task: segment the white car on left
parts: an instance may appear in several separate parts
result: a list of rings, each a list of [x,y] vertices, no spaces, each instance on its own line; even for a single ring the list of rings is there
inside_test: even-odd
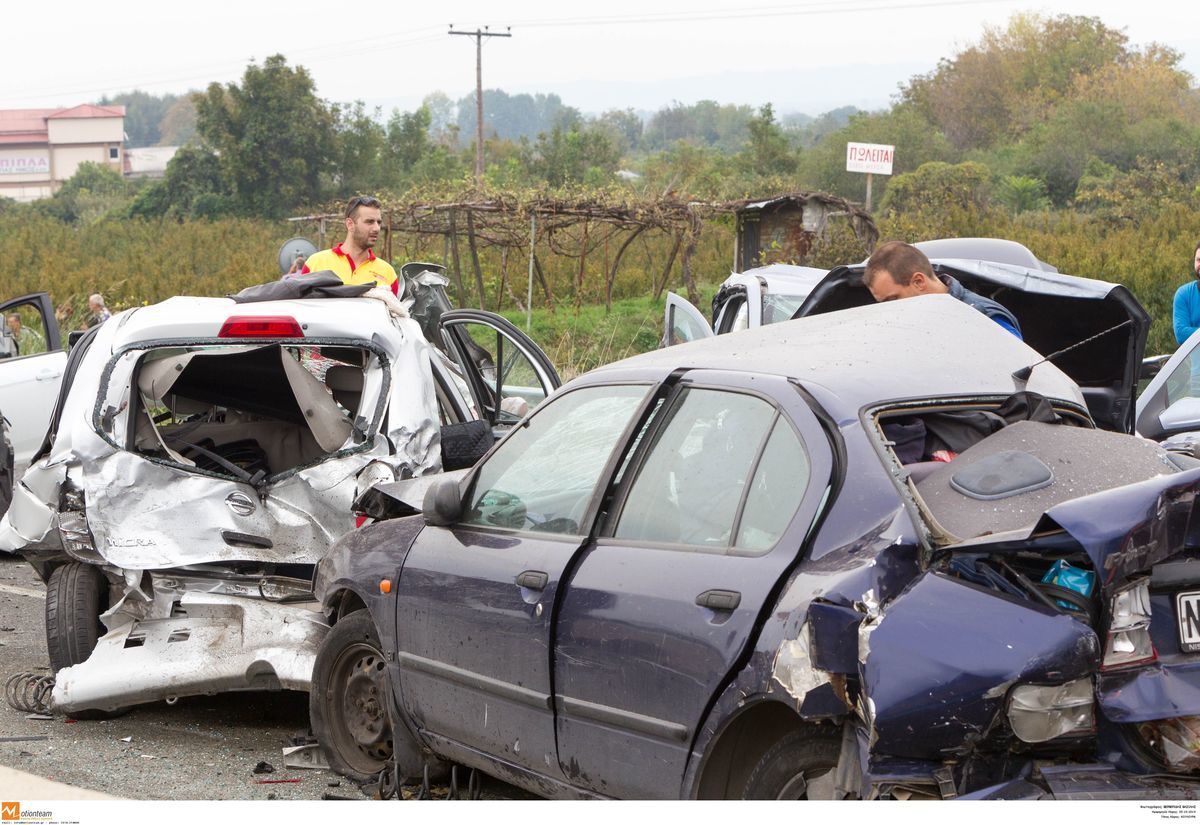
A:
[[[0,415],[5,420],[0,425],[0,516],[8,508],[13,479],[20,477],[44,438],[61,382],[67,356],[61,342],[58,324],[49,295],[41,292],[22,296],[0,303],[0,401]]]

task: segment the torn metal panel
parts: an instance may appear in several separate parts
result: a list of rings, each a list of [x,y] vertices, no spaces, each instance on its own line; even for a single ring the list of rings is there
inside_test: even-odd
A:
[[[927,574],[888,606],[872,625],[862,670],[863,689],[874,707],[873,729],[875,750],[896,756],[931,759],[962,752],[985,735],[1004,708],[1006,686],[1015,682],[1054,685],[1091,677],[1099,663],[1099,641],[1091,629],[1076,620],[1030,602],[1021,601],[938,574]]]
[[[122,623],[102,637],[87,662],[58,671],[52,701],[54,709],[62,711],[113,710],[144,702],[225,691],[276,689],[307,690],[318,646],[329,628],[314,603],[287,604],[208,593],[188,592],[181,597],[171,615]]]

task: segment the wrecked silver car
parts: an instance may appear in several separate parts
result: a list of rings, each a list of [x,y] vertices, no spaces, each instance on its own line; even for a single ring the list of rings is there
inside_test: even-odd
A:
[[[517,386],[519,404],[530,408],[557,386],[558,378],[539,349],[497,315],[446,312],[432,323],[439,347],[431,346],[420,325],[390,293],[348,298],[335,277],[318,274],[304,277],[327,297],[270,300],[296,286],[266,285],[233,298],[182,297],[121,313],[86,336],[71,351],[63,385],[45,442],[13,492],[12,506],[0,525],[0,550],[20,553],[47,583],[46,632],[51,665],[56,672],[52,701],[55,710],[105,712],[148,701],[229,690],[308,688],[316,650],[328,627],[311,598],[311,570],[335,539],[356,527],[352,501],[373,483],[439,472],[447,449],[459,462],[491,446],[494,428],[515,417],[504,376],[531,375],[538,387]]]

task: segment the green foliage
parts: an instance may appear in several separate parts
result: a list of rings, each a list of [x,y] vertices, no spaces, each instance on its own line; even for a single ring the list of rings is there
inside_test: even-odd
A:
[[[509,140],[516,140],[522,137],[532,139],[540,133],[551,131],[556,125],[580,119],[579,111],[564,104],[557,94],[523,94],[511,95],[499,89],[485,89],[483,93],[485,138],[494,137]],[[473,142],[476,134],[476,104],[474,91],[457,102],[457,122],[459,140],[469,143]]]
[[[610,131],[573,122],[569,126],[557,125],[548,133],[540,133],[529,158],[528,167],[533,176],[556,188],[572,183],[582,183],[592,186],[603,186],[617,169],[620,161],[619,146]]]
[[[111,96],[103,96],[97,104],[102,106],[121,105],[125,107],[124,130],[127,136],[127,147],[134,148],[152,146],[162,144],[162,123],[168,112],[178,103],[187,98],[171,94],[156,96],[140,90],[136,90]]]
[[[995,186],[994,195],[996,200],[1013,213],[1050,209],[1050,200],[1044,182],[1036,178],[1020,175],[1008,175],[1002,177]]]
[[[1081,211],[1094,213],[1107,221],[1124,222],[1143,222],[1152,220],[1165,203],[1196,207],[1196,192],[1185,184],[1177,169],[1172,169],[1161,162],[1141,159],[1131,171],[1123,172],[1112,166],[1096,162],[1089,166],[1087,172],[1081,180],[1076,194],[1075,205]]]
[[[197,128],[205,148],[216,154],[224,178],[242,213],[266,216],[283,216],[302,204],[320,201],[323,177],[335,154],[336,132],[334,111],[317,97],[311,77],[303,67],[290,68],[282,55],[268,57],[261,66],[249,64],[240,84],[211,84],[206,92],[197,98]]]
[[[758,112],[748,123],[748,142],[736,159],[738,167],[746,174],[762,177],[774,175],[789,175],[796,171],[797,159],[784,132],[775,120],[772,106],[768,103],[761,107]]]
[[[140,218],[211,218],[235,211],[234,196],[224,177],[217,157],[210,152],[194,147],[184,146],[168,162],[165,177],[143,189],[134,199],[129,208],[130,216]]]
[[[968,161],[954,165],[942,162],[931,162],[924,164],[914,171],[895,176],[888,187],[880,208],[883,213],[894,212],[913,213],[935,221],[939,217],[964,214],[973,215],[983,213],[990,204],[990,171],[982,164]]]
[[[121,173],[107,165],[86,162],[81,164],[75,174],[65,182],[51,198],[36,205],[39,209],[52,216],[69,223],[95,223],[110,214],[122,212],[128,203],[128,185]]]
[[[679,141],[716,148],[730,153],[738,151],[749,137],[748,126],[750,120],[754,115],[754,110],[748,106],[722,105],[710,100],[704,100],[688,106],[677,102],[661,109],[651,116],[644,129],[642,144],[643,148],[650,151],[668,149]]]

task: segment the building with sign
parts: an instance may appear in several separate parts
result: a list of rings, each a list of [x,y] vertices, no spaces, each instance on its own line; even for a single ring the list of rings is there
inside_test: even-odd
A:
[[[106,165],[119,172],[124,172],[124,106],[101,106],[86,104],[66,109],[34,109],[0,110],[0,196],[25,202],[48,197],[86,161]]]

